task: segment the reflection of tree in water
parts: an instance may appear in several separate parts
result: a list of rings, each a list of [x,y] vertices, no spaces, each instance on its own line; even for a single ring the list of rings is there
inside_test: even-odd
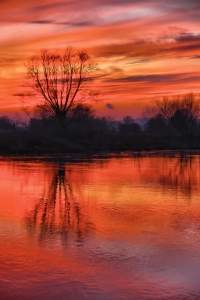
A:
[[[73,192],[72,186],[66,178],[65,169],[65,165],[58,165],[58,167],[54,169],[54,173],[49,188],[48,186],[47,193],[44,188],[43,197],[36,203],[34,208],[26,217],[26,223],[30,232],[38,231],[40,241],[47,239],[51,236],[54,235],[58,236],[60,234],[62,238],[66,238],[68,233],[72,232],[76,234],[77,241],[82,242],[84,237],[91,229],[91,225],[82,212],[80,205],[76,199]]]
[[[161,170],[162,163],[161,165],[161,162],[159,167],[161,171],[157,177],[159,177],[158,180],[159,183],[166,187],[170,187],[176,190],[179,190],[185,193],[185,195],[189,197],[190,198],[193,191],[200,188],[199,173],[199,158],[196,156],[180,155],[180,157],[178,157],[172,160],[170,157],[169,161],[165,156],[163,163],[163,169]]]

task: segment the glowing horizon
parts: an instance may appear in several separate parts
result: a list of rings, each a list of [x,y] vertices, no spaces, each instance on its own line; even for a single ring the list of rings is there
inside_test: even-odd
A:
[[[0,115],[21,112],[22,103],[20,95],[23,91],[24,63],[29,56],[43,48],[62,48],[69,44],[76,48],[86,49],[100,67],[94,86],[101,94],[102,101],[94,106],[97,115],[111,116],[120,120],[123,116],[130,115],[135,118],[140,117],[143,110],[153,99],[192,92],[198,95],[200,94],[200,25],[199,21],[200,5],[199,0],[185,1],[161,1],[155,0],[145,1],[116,0],[112,1],[98,0],[94,3],[90,0],[83,2],[73,1],[37,0],[33,2],[29,0],[22,0],[17,3],[13,0],[0,2],[1,49],[0,54],[0,82],[1,96]]]

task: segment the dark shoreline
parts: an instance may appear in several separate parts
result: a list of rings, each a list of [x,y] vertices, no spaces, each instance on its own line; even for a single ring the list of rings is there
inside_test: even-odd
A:
[[[187,156],[200,155],[200,150],[151,150],[147,151],[133,151],[113,152],[109,152],[90,154],[90,155],[82,153],[83,154],[71,153],[60,153],[54,154],[46,153],[40,154],[42,153],[14,154],[5,154],[0,153],[0,161],[10,160],[17,161],[32,161],[59,162],[84,162],[84,161],[88,162],[98,160],[105,160],[113,158],[127,158],[134,157],[132,158],[141,157],[175,157],[180,156],[182,157]]]

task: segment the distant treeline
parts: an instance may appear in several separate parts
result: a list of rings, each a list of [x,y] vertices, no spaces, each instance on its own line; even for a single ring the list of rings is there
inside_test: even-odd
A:
[[[53,154],[58,153],[62,154],[69,153],[83,153],[90,154],[104,152],[111,152],[153,150],[178,149],[200,149],[200,126],[198,118],[192,118],[192,116],[186,113],[186,108],[177,110],[171,116],[167,117],[157,111],[148,115],[145,120],[144,125],[140,126],[134,119],[129,116],[124,117],[122,121],[116,121],[109,117],[97,117],[90,106],[79,104],[71,110],[65,121],[60,120],[43,110],[37,108],[26,124],[18,124],[6,116],[0,117],[0,154]]]

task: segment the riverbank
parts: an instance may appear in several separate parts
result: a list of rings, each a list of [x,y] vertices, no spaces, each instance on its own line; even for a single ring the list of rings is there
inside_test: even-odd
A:
[[[27,131],[11,132],[0,132],[0,155],[6,156],[7,155],[27,155],[34,156],[51,155],[56,156],[63,155],[71,157],[77,157],[82,156],[89,157],[97,155],[104,156],[117,155],[121,155],[121,153],[137,152],[166,151],[183,151],[200,150],[200,140],[197,136],[193,143],[189,143],[180,136],[173,137],[161,136],[150,134],[143,132],[136,134],[128,134],[117,132],[97,132],[86,131],[81,133],[70,130],[63,132],[49,133],[42,131],[35,131],[25,130]]]
[[[15,154],[23,155],[25,154],[32,155],[61,154],[74,154],[79,155],[83,154],[88,156],[100,153],[106,155],[106,153],[119,153],[129,151],[143,151],[166,150],[200,150],[200,145],[199,140],[192,144],[187,143],[180,138],[175,139],[165,137],[149,136],[145,134],[135,135],[108,134],[104,135],[99,135],[93,139],[88,138],[78,139],[67,137],[62,137],[56,136],[46,137],[39,135],[35,135],[28,133],[19,133],[11,134],[5,133],[7,134],[0,134],[0,155]]]

